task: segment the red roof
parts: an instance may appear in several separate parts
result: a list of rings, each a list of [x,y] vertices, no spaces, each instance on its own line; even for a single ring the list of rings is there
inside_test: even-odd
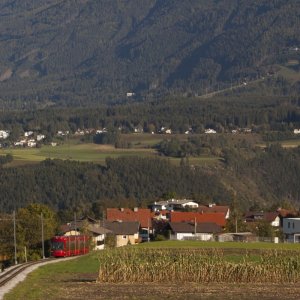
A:
[[[196,218],[196,223],[214,223],[220,226],[224,227],[226,223],[225,214],[223,213],[210,213],[190,212],[171,212],[170,215],[170,221],[173,222],[194,222]]]
[[[151,212],[150,209],[138,208],[134,209],[134,210],[127,208],[107,208],[107,215],[106,217],[108,221],[116,221],[120,220],[125,221],[137,221],[140,223],[141,227],[146,228],[148,227],[152,228],[151,216]]]

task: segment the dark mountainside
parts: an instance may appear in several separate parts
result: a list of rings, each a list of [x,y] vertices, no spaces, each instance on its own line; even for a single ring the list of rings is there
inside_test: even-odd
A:
[[[0,0],[0,77],[1,103],[13,108],[33,108],[53,104],[69,106],[85,106],[102,102],[114,102],[125,98],[127,92],[135,91],[141,98],[180,93],[200,93],[242,80],[254,78],[269,71],[272,65],[280,63],[285,51],[300,44],[299,18],[300,2],[293,0],[221,0],[217,1],[195,0],[113,0]]]

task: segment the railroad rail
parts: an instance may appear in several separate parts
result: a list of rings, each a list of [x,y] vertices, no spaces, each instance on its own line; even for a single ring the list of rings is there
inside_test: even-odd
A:
[[[12,280],[18,275],[28,268],[34,265],[41,264],[55,259],[53,258],[48,258],[42,260],[31,262],[26,263],[14,266],[10,268],[2,274],[0,274],[0,287],[4,286],[5,285],[10,281]]]

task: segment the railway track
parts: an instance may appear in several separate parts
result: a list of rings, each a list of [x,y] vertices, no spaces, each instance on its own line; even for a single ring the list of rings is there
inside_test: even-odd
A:
[[[23,271],[32,266],[35,265],[41,264],[55,259],[53,258],[49,258],[43,260],[25,263],[23,264],[17,265],[4,272],[3,274],[0,274],[0,288],[6,285],[9,281],[13,280],[16,276],[22,273]]]

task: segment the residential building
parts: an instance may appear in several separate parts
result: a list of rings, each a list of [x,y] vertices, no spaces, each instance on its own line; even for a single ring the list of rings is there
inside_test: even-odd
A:
[[[198,208],[198,212],[207,213],[224,213],[225,215],[225,219],[229,219],[230,215],[230,208],[229,206],[225,206],[217,205],[215,203],[211,203],[207,205],[199,205]]]
[[[135,207],[137,208],[132,209],[126,208],[109,208],[107,209],[106,218],[108,221],[135,221],[139,222],[140,226],[140,236],[144,241],[148,240],[150,235],[153,234],[152,223],[152,215],[150,209],[140,208]]]
[[[115,236],[116,246],[117,247],[125,246],[129,244],[133,245],[138,243],[141,241],[139,237],[140,222],[118,221],[107,221],[104,223],[104,227],[112,232],[113,235]]]
[[[280,214],[277,212],[247,212],[244,218],[247,223],[263,221],[263,220],[268,222],[271,226],[275,227],[279,227],[280,225]]]
[[[209,128],[207,129],[205,129],[205,134],[216,134],[217,133],[216,130]]]
[[[170,212],[170,222],[189,222],[206,223],[214,223],[222,227],[225,227],[226,223],[225,214],[223,213],[211,213],[191,212],[183,212],[174,211]]]
[[[222,232],[222,227],[214,223],[208,223],[186,222],[170,222],[169,224],[171,232],[170,239],[173,240],[185,240],[189,239],[206,241],[213,240],[214,240],[214,235],[218,233]]]
[[[152,211],[156,211],[169,210],[169,211],[174,210],[180,210],[189,208],[190,209],[197,209],[199,205],[195,202],[192,200],[184,199],[180,200],[176,199],[169,199],[169,200],[154,202],[154,204],[150,205]]]
[[[9,132],[5,130],[0,130],[0,139],[4,139],[8,138],[9,134]]]
[[[290,242],[300,242],[300,218],[284,218],[283,221],[283,228],[282,228],[285,239],[286,239]]]

